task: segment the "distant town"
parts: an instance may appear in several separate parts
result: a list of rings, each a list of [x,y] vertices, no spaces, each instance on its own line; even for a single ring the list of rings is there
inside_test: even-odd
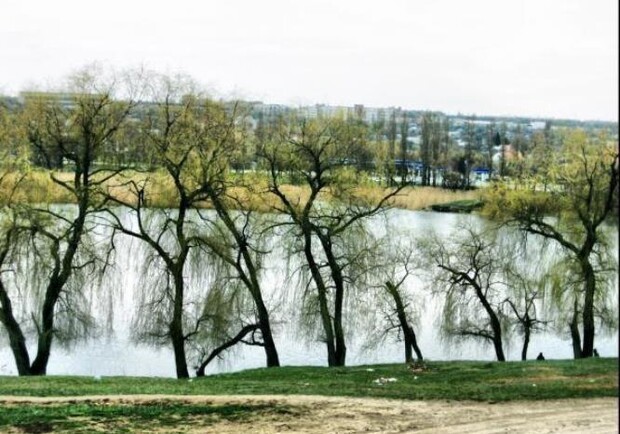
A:
[[[516,163],[525,161],[530,151],[542,142],[556,148],[560,148],[561,136],[558,132],[565,129],[581,129],[591,134],[603,134],[610,145],[617,144],[619,133],[617,122],[591,120],[587,121],[525,117],[514,117],[467,114],[447,114],[437,111],[412,110],[399,107],[368,107],[362,104],[351,106],[336,106],[321,104],[298,106],[265,103],[261,101],[219,101],[231,110],[234,105],[242,115],[246,128],[250,130],[255,138],[265,129],[280,119],[339,119],[364,126],[366,139],[370,148],[375,148],[369,155],[356,156],[350,159],[351,164],[372,172],[378,173],[376,149],[380,144],[387,148],[385,160],[393,160],[392,169],[377,177],[383,179],[408,177],[408,181],[414,184],[453,187],[446,177],[448,173],[459,174],[456,188],[467,188],[483,185],[494,176],[512,175]],[[0,95],[0,104],[10,111],[15,112],[24,107],[29,100],[49,99],[65,108],[71,108],[76,102],[76,93],[25,91],[14,97]],[[140,103],[131,116],[137,120],[147,113],[153,103],[145,101]],[[131,146],[122,146],[117,149],[116,157],[122,160],[124,153],[131,161],[137,161]],[[245,170],[254,166],[255,160],[250,156],[245,161],[233,164],[233,168]]]
[[[409,126],[407,140],[413,146],[419,144],[421,135],[420,119],[424,113],[433,113],[450,121],[450,135],[460,147],[465,146],[464,129],[465,123],[472,122],[476,127],[477,132],[483,132],[490,125],[502,126],[510,135],[517,134],[522,134],[527,138],[539,129],[563,127],[604,130],[608,131],[612,138],[618,139],[618,123],[614,122],[591,120],[585,121],[566,119],[558,119],[523,117],[511,117],[469,114],[458,114],[454,115],[420,110],[410,110],[399,107],[367,107],[361,104],[350,106],[333,106],[322,104],[295,107],[289,105],[264,103],[259,101],[252,101],[248,103],[252,109],[252,117],[259,120],[262,116],[271,118],[295,112],[300,116],[310,119],[322,117],[342,116],[346,119],[360,119],[369,125],[377,124],[402,123],[406,118]]]

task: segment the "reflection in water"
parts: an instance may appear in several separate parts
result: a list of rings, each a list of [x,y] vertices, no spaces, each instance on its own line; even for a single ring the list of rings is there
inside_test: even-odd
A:
[[[173,353],[169,348],[155,348],[130,341],[130,326],[134,303],[133,291],[138,287],[143,251],[134,240],[125,239],[117,243],[116,265],[115,276],[120,280],[112,285],[118,288],[112,327],[114,331],[112,335],[77,344],[70,350],[65,350],[57,346],[53,349],[48,371],[51,375],[152,376],[173,377],[175,373]],[[439,309],[436,302],[427,298],[418,301],[425,306],[417,330],[419,344],[425,357],[430,360],[466,359],[473,360],[495,360],[492,347],[471,343],[449,345],[441,340],[436,319]],[[286,320],[292,316],[281,308],[275,312],[276,321],[275,336],[281,363],[285,365],[311,365],[326,366],[326,347],[321,342],[304,342],[296,332],[295,320]],[[347,364],[352,365],[377,363],[397,363],[404,360],[403,344],[390,338],[380,343],[369,346],[360,335],[348,342]],[[427,232],[431,229],[447,235],[458,223],[459,215],[395,210],[390,212],[388,221],[399,228],[410,228],[413,235]],[[225,359],[214,362],[207,368],[207,373],[227,372],[266,366],[263,348],[257,347],[239,346],[225,353]],[[533,334],[529,350],[530,359],[542,351],[548,359],[572,359],[572,348],[568,334],[559,337],[550,333]],[[265,289],[283,290],[286,262],[271,260],[265,274]],[[596,347],[602,357],[618,356],[618,332],[610,336],[597,335]],[[5,340],[0,340],[0,375],[16,373],[12,355]],[[521,339],[516,335],[511,345],[507,345],[506,352],[508,360],[520,360]],[[421,281],[412,278],[408,283],[409,291],[420,289]],[[385,223],[382,219],[375,219],[372,224],[381,233]]]

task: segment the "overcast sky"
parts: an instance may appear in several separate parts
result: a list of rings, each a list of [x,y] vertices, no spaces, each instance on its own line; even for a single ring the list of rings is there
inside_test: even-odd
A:
[[[0,93],[14,94],[33,85],[44,86],[95,60],[119,68],[141,65],[163,72],[186,72],[221,95],[298,105],[320,103],[336,105],[397,106],[465,114],[538,116],[560,118],[618,120],[618,0],[304,0],[117,0],[95,1],[73,0],[0,0]]]

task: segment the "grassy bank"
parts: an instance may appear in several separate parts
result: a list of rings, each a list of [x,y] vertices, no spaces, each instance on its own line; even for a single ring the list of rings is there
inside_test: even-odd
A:
[[[458,213],[470,213],[475,210],[482,208],[484,204],[482,200],[478,199],[470,199],[466,200],[460,200],[444,203],[430,205],[431,210],[439,212]]]
[[[275,417],[296,411],[283,405],[252,404],[205,405],[161,400],[155,400],[134,404],[119,404],[104,402],[78,402],[74,403],[35,405],[11,404],[0,406],[0,431],[34,433],[59,432],[107,432],[179,432],[179,426],[200,427],[205,428],[222,420],[243,424],[250,424],[253,418],[262,416]]]
[[[595,358],[585,360],[509,362],[429,362],[424,370],[415,371],[404,365],[381,365],[338,368],[310,367],[287,367],[271,369],[258,369],[193,379],[188,381],[162,378],[108,377],[97,379],[90,377],[0,377],[0,395],[53,396],[67,396],[121,394],[184,394],[188,395],[209,394],[302,394],[335,396],[374,397],[423,400],[438,399],[486,401],[528,400],[618,396],[618,358]],[[396,380],[381,382],[380,378]]]
[[[402,364],[349,367],[345,368],[295,367],[250,370],[189,380],[125,377],[105,377],[98,379],[87,377],[0,377],[0,395],[8,396],[73,397],[59,402],[19,402],[18,398],[5,398],[0,408],[0,432],[179,432],[214,429],[222,424],[233,424],[235,432],[248,432],[255,420],[265,420],[270,424],[301,417],[308,409],[302,405],[287,405],[272,400],[260,402],[217,402],[212,398],[197,402],[185,397],[175,400],[155,395],[218,395],[225,394],[250,395],[294,394],[427,400],[474,401],[490,402],[573,398],[618,397],[618,358],[602,358],[598,359],[532,362],[434,362],[415,370]],[[103,395],[154,395],[152,398],[144,397],[112,399]],[[81,401],[75,396],[86,396]],[[99,399],[92,396],[102,395]]]

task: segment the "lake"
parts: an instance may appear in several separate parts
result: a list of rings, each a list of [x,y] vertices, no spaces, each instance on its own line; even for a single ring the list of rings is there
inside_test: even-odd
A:
[[[117,249],[114,268],[107,289],[116,293],[113,302],[104,296],[95,303],[114,302],[114,314],[108,322],[101,314],[99,320],[112,330],[111,334],[103,334],[98,338],[78,343],[70,350],[54,346],[47,373],[55,375],[117,376],[121,375],[175,377],[175,371],[173,354],[171,348],[158,348],[133,342],[130,337],[131,321],[137,301],[136,288],[142,287],[143,265],[146,260],[147,251],[139,241],[121,237],[116,243]],[[290,290],[291,281],[286,279],[288,261],[273,257],[281,254],[274,251],[266,266],[263,283],[264,290],[272,293],[266,297],[273,312],[275,338],[282,365],[308,365],[327,366],[325,344],[301,337],[294,309],[279,301],[275,295]],[[407,291],[417,293],[415,300],[420,315],[416,330],[420,347],[427,360],[495,360],[493,347],[472,342],[458,344],[446,342],[440,335],[438,320],[440,304],[421,289],[424,281],[414,277],[407,281]],[[404,358],[403,344],[390,337],[379,341],[376,335],[358,334],[348,341],[347,365],[402,362]],[[466,217],[450,214],[391,210],[387,216],[387,223],[403,228],[417,235],[434,230],[446,237],[462,218],[480,219],[474,216]],[[214,361],[207,369],[207,374],[234,371],[265,366],[265,357],[262,348],[243,345],[224,353],[224,360]],[[542,351],[547,359],[561,359],[572,358],[571,342],[566,330],[563,335],[549,332],[533,334],[527,356],[534,358]],[[597,335],[595,346],[602,357],[618,357],[618,332],[608,335]],[[0,375],[17,374],[12,356],[5,340],[0,340]],[[510,344],[505,345],[507,360],[520,360],[521,338],[516,334]],[[383,232],[386,220],[376,217],[370,223],[377,234]],[[377,318],[373,314],[367,315],[369,326],[374,325]],[[194,277],[191,284],[200,287],[205,285]],[[363,324],[365,318],[356,318],[356,324]]]

